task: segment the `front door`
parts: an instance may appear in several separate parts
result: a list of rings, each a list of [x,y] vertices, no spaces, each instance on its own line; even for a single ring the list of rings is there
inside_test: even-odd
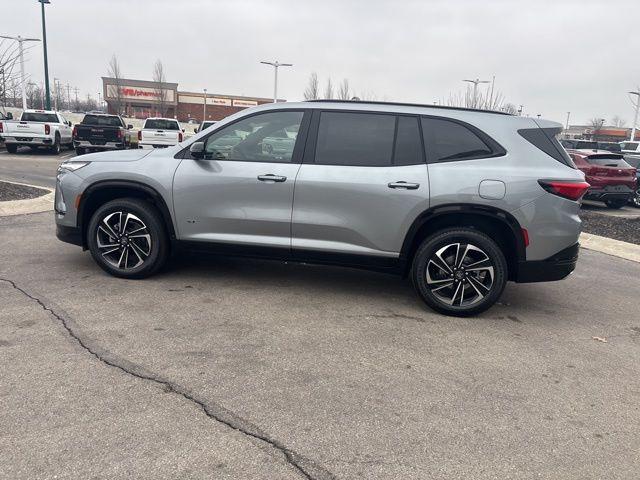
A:
[[[299,137],[304,111],[280,111],[253,115],[218,129],[204,139],[205,145],[205,159],[184,159],[176,170],[174,181],[174,206],[179,239],[202,242],[210,242],[261,247],[275,247],[290,248],[291,232],[291,214],[295,179],[299,169],[302,145]]]

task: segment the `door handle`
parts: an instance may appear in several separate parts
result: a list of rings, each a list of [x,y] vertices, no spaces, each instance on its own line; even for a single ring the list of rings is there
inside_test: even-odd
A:
[[[415,183],[410,183],[403,181],[396,181],[398,182],[393,182],[388,184],[389,189],[390,188],[397,189],[406,189],[411,190],[418,189],[420,185],[421,184]]]
[[[272,174],[267,174],[263,175],[260,175],[256,178],[260,181],[273,182],[285,182],[287,178],[286,176],[280,176]]]

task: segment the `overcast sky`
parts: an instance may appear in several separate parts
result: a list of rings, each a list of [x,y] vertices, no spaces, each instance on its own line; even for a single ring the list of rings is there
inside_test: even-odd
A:
[[[246,0],[54,0],[46,7],[50,75],[96,97],[111,54],[116,54],[126,78],[151,79],[153,64],[158,57],[164,64],[168,81],[179,82],[179,90],[207,90],[211,93],[271,97],[273,89],[273,69],[258,62],[262,59],[293,63],[294,67],[280,70],[279,97],[300,101],[311,72],[317,72],[323,89],[328,76],[336,84],[346,77],[357,93],[370,92],[382,100],[432,103],[464,89],[463,78],[491,79],[495,74],[496,89],[511,103],[524,105],[524,112],[564,122],[567,112],[571,111],[571,123],[586,123],[592,116],[610,119],[617,114],[631,124],[634,112],[626,91],[640,86],[640,13],[638,0],[426,0],[418,1]],[[0,34],[41,37],[40,4],[33,0],[0,0]],[[35,82],[43,81],[42,50],[39,46],[28,53],[27,72]]]

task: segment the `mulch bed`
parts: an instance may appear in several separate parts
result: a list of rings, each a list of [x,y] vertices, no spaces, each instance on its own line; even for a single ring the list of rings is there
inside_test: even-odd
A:
[[[14,184],[0,181],[0,201],[23,200],[36,198],[49,193],[48,190],[34,187]]]
[[[582,209],[580,215],[583,222],[583,231],[596,235],[636,244],[640,244],[640,217],[632,218],[615,217],[593,212],[588,210]]]

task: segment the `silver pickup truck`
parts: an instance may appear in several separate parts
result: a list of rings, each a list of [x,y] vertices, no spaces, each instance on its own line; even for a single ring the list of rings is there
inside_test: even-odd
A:
[[[28,146],[32,148],[45,148],[55,154],[59,154],[62,146],[73,148],[72,131],[71,122],[66,120],[61,114],[55,111],[26,109],[22,114],[19,121],[5,120],[0,123],[0,134],[4,140],[6,148],[9,153],[16,153],[19,146]]]

